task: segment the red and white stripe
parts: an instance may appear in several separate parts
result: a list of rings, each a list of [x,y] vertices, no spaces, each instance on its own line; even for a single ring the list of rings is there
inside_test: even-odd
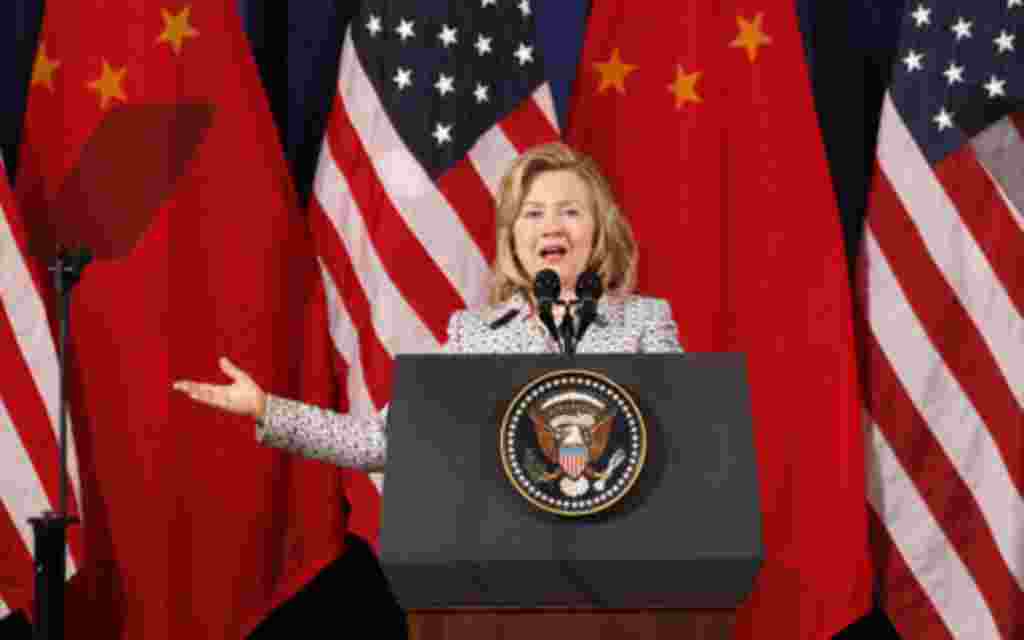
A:
[[[1022,190],[1020,165],[1006,164],[1021,154],[1020,135],[1012,120],[1004,119],[932,169],[920,151],[889,96],[885,97],[879,141],[878,162],[862,256],[868,446],[869,499],[885,533],[879,571],[883,586],[883,606],[904,638],[1024,638],[1024,448],[1024,269],[1024,225],[1012,189]]]
[[[337,96],[330,116],[314,182],[310,219],[321,263],[330,311],[331,334],[335,348],[348,366],[347,389],[351,411],[363,413],[380,410],[388,401],[393,357],[399,353],[434,352],[445,341],[448,318],[457,309],[485,302],[490,283],[490,266],[494,253],[494,199],[502,173],[525,148],[559,137],[551,94],[546,84],[510,116],[480,137],[467,156],[435,183],[406,148],[384,111],[347,33],[342,49]]]
[[[581,476],[584,470],[586,463],[586,454],[583,448],[579,447],[570,447],[561,449],[559,459],[561,468],[572,478],[575,479]]]
[[[0,529],[0,549],[4,550],[0,574],[14,578],[7,594],[0,582],[0,617],[12,608],[27,607],[34,578],[32,564],[33,536],[28,519],[56,509],[60,488],[58,476],[58,395],[59,373],[57,356],[43,301],[20,248],[11,194],[4,179],[0,176],[0,328],[0,359],[3,363],[3,382],[0,386]],[[77,460],[69,419],[68,474],[71,490],[68,496],[68,513],[77,514],[81,498]],[[70,527],[68,538],[67,577],[73,576],[82,553],[80,527]]]

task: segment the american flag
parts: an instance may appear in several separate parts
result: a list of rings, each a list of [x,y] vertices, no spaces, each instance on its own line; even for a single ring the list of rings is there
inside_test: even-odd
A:
[[[392,361],[397,352],[433,352],[445,341],[448,316],[455,310],[486,301],[495,240],[494,200],[503,171],[525,148],[559,138],[558,125],[535,34],[533,7],[529,0],[462,0],[368,1],[346,31],[335,98],[316,171],[310,218],[320,258],[330,310],[330,329],[333,342],[347,369],[348,410],[361,414],[376,412],[388,402]]]
[[[31,609],[34,541],[29,519],[58,509],[60,491],[58,445],[58,402],[59,378],[58,359],[38,281],[24,257],[24,236],[3,166],[0,162],[0,360],[3,364],[3,384],[0,390],[0,546],[3,551],[0,566],[0,619],[13,610]],[[68,514],[76,517],[81,498],[77,458],[69,422],[67,446],[69,483]],[[76,558],[81,558],[81,526],[73,526],[69,528],[66,564],[68,578],[77,572]]]
[[[869,498],[881,527],[877,560],[883,606],[904,638],[1024,638],[1024,413],[1024,216],[1024,53],[1024,0],[985,0],[971,3],[927,2],[908,3],[892,83],[884,99],[874,181],[862,254]]]

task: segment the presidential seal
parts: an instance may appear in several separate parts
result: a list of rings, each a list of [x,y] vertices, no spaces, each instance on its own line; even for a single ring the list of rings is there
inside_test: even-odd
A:
[[[506,411],[499,429],[499,453],[507,477],[518,493],[537,508],[566,517],[574,517],[597,513],[609,508],[629,492],[642,471],[647,452],[647,431],[645,422],[632,397],[622,388],[601,374],[584,370],[564,370],[545,374],[527,384],[516,396]]]

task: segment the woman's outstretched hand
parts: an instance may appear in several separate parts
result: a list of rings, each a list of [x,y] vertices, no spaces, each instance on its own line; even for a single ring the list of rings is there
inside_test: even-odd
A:
[[[265,394],[246,372],[237,367],[225,357],[221,357],[218,362],[222,371],[232,380],[232,384],[222,385],[203,383],[187,380],[174,381],[173,388],[186,394],[194,400],[232,413],[249,416],[258,419],[263,416],[265,409]]]

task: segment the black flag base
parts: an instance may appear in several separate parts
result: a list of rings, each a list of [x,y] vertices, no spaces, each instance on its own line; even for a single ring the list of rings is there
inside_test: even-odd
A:
[[[4,640],[31,640],[32,636],[32,629],[27,617],[22,610],[18,610],[4,617],[0,617],[0,638],[4,638]]]
[[[44,512],[41,516],[29,519],[34,535],[34,547],[35,593],[33,614],[34,620],[33,640],[54,640],[63,637],[64,623],[64,582],[66,574],[66,535],[68,527],[79,522],[76,518],[52,512]]]

